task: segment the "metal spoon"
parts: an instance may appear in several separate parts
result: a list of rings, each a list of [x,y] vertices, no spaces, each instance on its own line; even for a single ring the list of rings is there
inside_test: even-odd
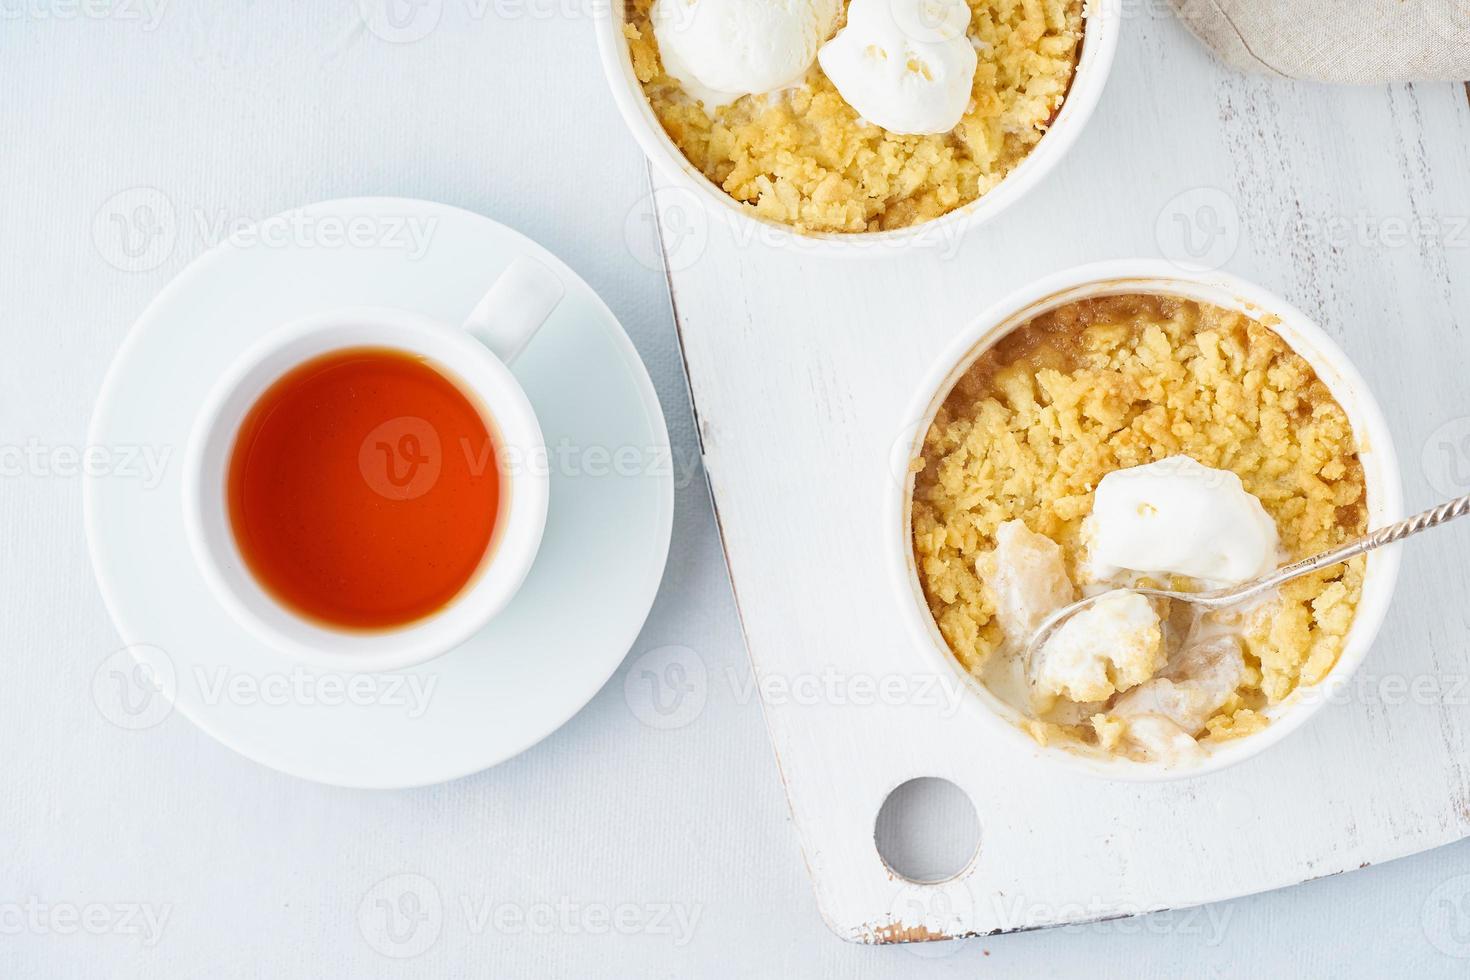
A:
[[[1344,561],[1470,513],[1470,495],[1466,495],[1396,523],[1368,533],[1338,548],[1294,562],[1256,579],[1232,587],[1192,593],[1149,588],[1115,589],[1082,599],[1060,608],[1046,618],[1032,635],[1026,647],[1023,662],[1029,666],[1036,653],[1066,620],[1105,597],[1120,591],[1134,592],[1146,597],[1168,599],[1189,603],[1207,610],[1231,606],[1269,591],[1286,582]]]

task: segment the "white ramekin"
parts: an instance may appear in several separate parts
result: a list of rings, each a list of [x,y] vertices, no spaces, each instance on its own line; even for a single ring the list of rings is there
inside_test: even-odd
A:
[[[1086,0],[1084,40],[1074,78],[1056,120],[1028,156],[989,193],[939,218],[893,231],[853,233],[807,232],[756,215],[753,208],[735,200],[691,164],[661,127],[634,73],[623,30],[625,6],[621,0],[595,4],[594,21],[603,67],[616,105],[636,140],[663,176],[699,203],[711,220],[725,221],[742,242],[752,237],[774,247],[795,248],[815,254],[852,256],[915,248],[951,248],[968,231],[993,218],[1038,184],[1075,142],[1099,100],[1113,62],[1123,17],[1122,0]]]
[[[1399,565],[1397,544],[1369,553],[1361,599],[1343,652],[1327,677],[1317,685],[1300,690],[1266,711],[1271,723],[1262,732],[1206,747],[1206,760],[1191,766],[1167,767],[1037,745],[1022,729],[1023,716],[964,670],[947,646],[929,610],[916,571],[911,542],[912,476],[906,463],[920,452],[924,437],[941,403],[961,376],[980,355],[1013,330],[1050,309],[1084,298],[1140,292],[1176,295],[1261,317],[1272,314],[1280,320],[1270,326],[1293,350],[1307,360],[1344,409],[1354,429],[1365,476],[1370,528],[1402,519],[1401,476],[1386,419],[1365,382],[1340,348],[1307,316],[1277,296],[1223,272],[1191,273],[1163,261],[1143,259],[1094,264],[1062,271],[1017,291],[989,308],[964,328],[925,376],[906,415],[913,436],[895,447],[894,472],[906,475],[896,483],[886,507],[885,540],[904,619],[916,643],[938,668],[959,675],[974,696],[966,699],[967,709],[986,720],[1003,737],[1057,765],[1113,779],[1147,781],[1197,776],[1220,770],[1266,749],[1298,728],[1336,692],[1343,691],[1377,635],[1391,601]]]

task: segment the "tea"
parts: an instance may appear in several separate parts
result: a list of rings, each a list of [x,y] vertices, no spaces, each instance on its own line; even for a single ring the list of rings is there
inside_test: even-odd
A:
[[[416,355],[383,348],[354,348],[332,352],[301,364],[271,384],[245,417],[232,448],[227,480],[228,515],[240,552],[256,580],[276,600],[305,618],[342,629],[383,629],[405,625],[435,613],[457,597],[488,558],[503,504],[498,452],[489,422],[473,400],[455,381]]]

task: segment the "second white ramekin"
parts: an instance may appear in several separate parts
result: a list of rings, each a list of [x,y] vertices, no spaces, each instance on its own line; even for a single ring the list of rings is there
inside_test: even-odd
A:
[[[1022,729],[1023,716],[962,668],[934,623],[917,576],[911,540],[912,477],[906,462],[919,454],[925,434],[942,402],[964,372],[1002,337],[1047,311],[1085,298],[1130,293],[1164,293],[1241,311],[1255,318],[1271,315],[1280,319],[1270,326],[1295,352],[1306,359],[1346,412],[1354,430],[1365,477],[1369,527],[1379,527],[1402,518],[1401,476],[1386,419],[1365,381],[1337,344],[1301,311],[1267,291],[1223,272],[1190,273],[1161,260],[1137,259],[1087,265],[1054,274],[999,301],[965,327],[935,363],[919,387],[905,419],[913,436],[897,445],[894,472],[908,474],[890,490],[883,532],[901,612],[915,643],[938,670],[958,673],[973,696],[966,699],[968,709],[982,716],[998,734],[1059,765],[1114,779],[1148,781],[1197,776],[1217,771],[1265,750],[1293,732],[1346,684],[1365,657],[1386,616],[1395,585],[1400,558],[1397,544],[1369,553],[1361,596],[1345,647],[1328,676],[1312,687],[1301,688],[1266,712],[1271,724],[1260,732],[1234,740],[1205,745],[1206,760],[1194,766],[1167,767],[1036,744]]]
[[[1085,4],[1084,38],[1074,78],[1057,118],[1028,156],[991,191],[957,210],[914,226],[889,231],[853,233],[808,232],[758,216],[753,208],[735,200],[691,164],[662,128],[634,74],[623,27],[625,11],[623,0],[595,4],[594,23],[604,72],[618,110],[644,152],[665,178],[697,200],[711,220],[729,223],[743,242],[751,237],[774,247],[798,249],[804,253],[850,256],[877,255],[913,248],[949,248],[969,230],[990,220],[1034,188],[1074,144],[1099,100],[1113,63],[1123,19],[1122,0],[1089,0]]]

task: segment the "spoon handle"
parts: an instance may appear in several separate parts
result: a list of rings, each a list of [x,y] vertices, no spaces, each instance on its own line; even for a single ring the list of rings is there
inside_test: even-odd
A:
[[[1221,591],[1219,600],[1213,604],[1231,604],[1273,588],[1288,581],[1336,564],[1463,516],[1470,512],[1470,495],[1465,495],[1395,523],[1370,532],[1338,548],[1285,565],[1265,577],[1235,589]]]
[[[1463,516],[1470,512],[1470,495],[1465,495],[1395,523],[1370,532],[1339,547],[1286,565],[1263,577],[1236,586],[1195,593],[1183,593],[1165,589],[1133,588],[1135,592],[1147,596],[1188,602],[1205,608],[1214,609],[1232,606],[1266,592],[1286,582],[1336,564]],[[1038,650],[1063,622],[1107,593],[1099,593],[1058,609],[1045,619],[1029,638],[1024,653],[1024,663],[1029,665]]]
[[[1404,520],[1369,533],[1365,538],[1364,552],[1397,541],[1419,532],[1442,524],[1470,513],[1470,495],[1466,495],[1417,514]]]

